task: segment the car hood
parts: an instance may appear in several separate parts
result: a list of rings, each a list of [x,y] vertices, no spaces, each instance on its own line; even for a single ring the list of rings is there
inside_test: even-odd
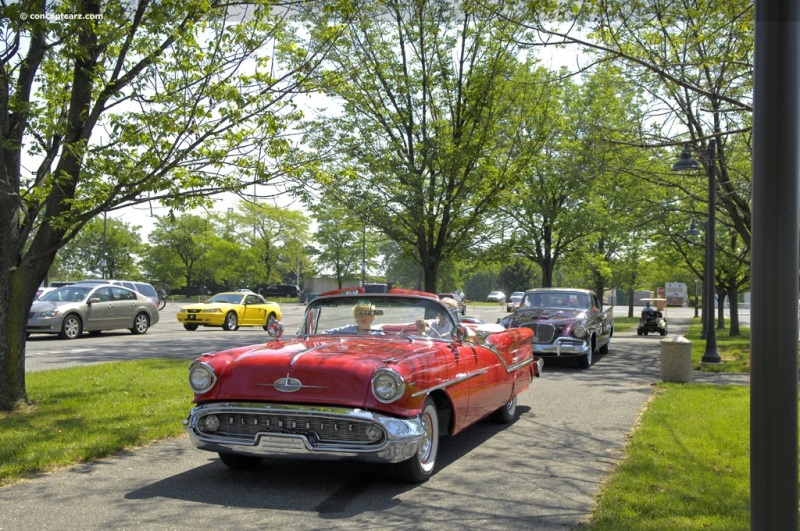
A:
[[[30,309],[30,313],[40,313],[52,308],[70,309],[85,306],[85,303],[81,302],[63,301],[34,301]]]
[[[363,407],[372,400],[370,384],[374,371],[381,366],[391,367],[401,374],[410,374],[409,367],[414,366],[416,372],[435,365],[441,371],[444,364],[433,364],[438,352],[443,349],[449,351],[445,342],[416,341],[400,338],[350,337],[318,338],[278,341],[206,355],[198,360],[211,364],[218,374],[218,382],[210,392],[196,397],[197,402],[212,400],[271,401],[302,403],[319,403],[352,407]],[[443,380],[447,374],[440,374]]]

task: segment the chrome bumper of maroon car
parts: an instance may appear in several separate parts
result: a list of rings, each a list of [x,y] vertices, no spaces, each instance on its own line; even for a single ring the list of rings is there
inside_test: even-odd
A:
[[[551,355],[567,357],[585,355],[589,352],[590,346],[587,342],[565,337],[560,337],[555,339],[552,343],[547,343],[541,344],[533,343],[533,349],[534,355]]]
[[[406,419],[391,417],[359,409],[315,407],[296,405],[247,403],[213,403],[194,407],[183,423],[193,444],[200,449],[215,452],[243,454],[275,458],[295,458],[332,459],[353,458],[364,461],[394,463],[406,460],[414,455],[424,434],[423,425],[417,417]],[[210,414],[222,420],[220,429],[212,434],[200,426]],[[380,438],[373,442],[364,439],[357,433],[376,427],[381,430]]]

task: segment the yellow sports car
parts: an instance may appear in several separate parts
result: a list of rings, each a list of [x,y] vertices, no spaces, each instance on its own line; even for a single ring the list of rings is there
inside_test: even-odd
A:
[[[282,316],[279,305],[272,302],[268,302],[260,295],[250,292],[223,292],[215,295],[203,303],[195,304],[182,307],[177,314],[177,318],[183,325],[186,330],[195,330],[200,326],[221,327],[225,330],[236,330],[241,326],[262,326],[266,331],[271,322],[281,320]]]

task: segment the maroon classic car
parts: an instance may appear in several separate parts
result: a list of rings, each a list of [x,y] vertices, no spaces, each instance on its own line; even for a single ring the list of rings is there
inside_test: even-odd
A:
[[[190,365],[189,378],[196,405],[183,423],[195,447],[218,453],[222,462],[232,468],[251,467],[264,458],[354,459],[392,464],[400,480],[412,482],[427,481],[435,469],[440,434],[456,434],[487,416],[506,424],[517,418],[517,397],[541,371],[540,360],[532,354],[532,332],[528,327],[508,330],[496,324],[481,325],[461,324],[435,294],[397,289],[381,294],[365,293],[362,287],[323,294],[308,305],[302,325],[295,339],[281,339],[282,325],[274,322],[269,331],[274,341],[203,355]]]
[[[613,334],[613,313],[611,308],[603,310],[594,292],[582,289],[552,288],[538,288],[526,291],[518,308],[511,314],[499,320],[499,324],[510,329],[521,327],[533,330],[535,335],[533,346],[535,354],[542,356],[567,357],[575,357],[580,368],[587,369],[592,365],[594,353],[607,354]]]

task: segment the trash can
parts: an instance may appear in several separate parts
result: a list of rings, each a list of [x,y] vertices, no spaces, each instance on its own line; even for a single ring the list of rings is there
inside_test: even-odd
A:
[[[689,382],[691,379],[692,367],[691,362],[692,342],[682,336],[675,335],[660,342],[661,348],[661,377],[663,381],[678,382]]]

